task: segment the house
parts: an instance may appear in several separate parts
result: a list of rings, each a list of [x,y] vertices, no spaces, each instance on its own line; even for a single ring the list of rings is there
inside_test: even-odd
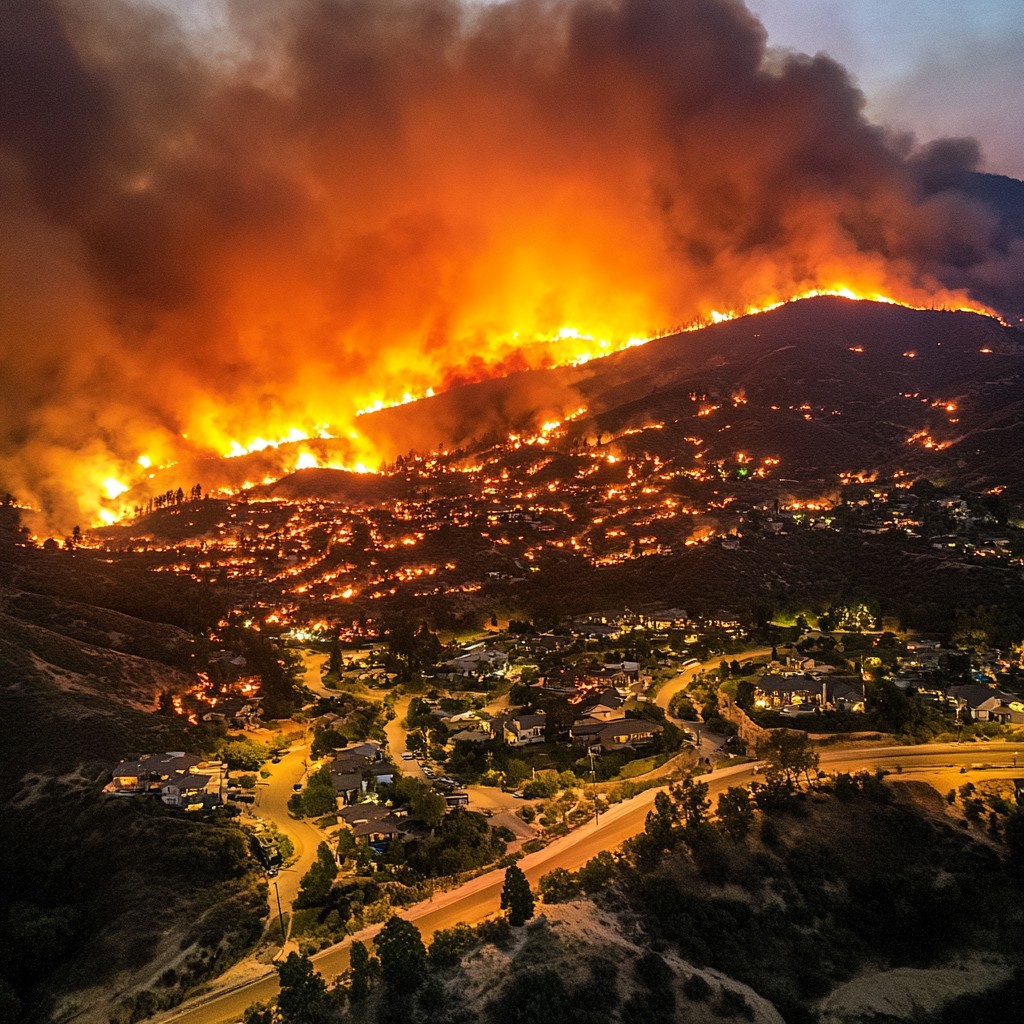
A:
[[[997,722],[1003,725],[1017,725],[1024,724],[1024,706],[1019,701],[1015,701],[1011,704],[1002,701],[997,698],[992,698],[981,707],[988,713],[988,720]]]
[[[596,681],[592,674],[573,668],[564,667],[553,670],[539,680],[536,685],[544,690],[553,694],[572,697],[594,688]]]
[[[808,675],[794,676],[780,676],[766,675],[757,680],[753,697],[755,708],[771,709],[807,703],[812,704],[820,704],[822,700],[822,684],[816,679]]]
[[[231,728],[252,730],[259,729],[261,722],[261,697],[246,697],[233,695],[219,699],[214,710],[206,713],[202,716],[203,721],[224,723]]]
[[[403,810],[385,807],[375,804],[360,804],[342,808],[338,814],[338,818],[352,833],[355,840],[364,842],[381,853],[394,837],[418,837],[422,830],[419,823],[408,817]]]
[[[220,803],[219,791],[210,792],[210,787],[213,780],[213,776],[194,773],[188,773],[175,777],[164,783],[160,790],[160,796],[163,803],[189,811],[200,810],[207,806],[214,806]]]
[[[685,609],[671,608],[650,613],[648,620],[649,624],[658,629],[680,628],[686,625],[689,617]]]
[[[604,752],[608,752],[647,745],[652,742],[664,731],[662,725],[641,719],[628,719],[625,718],[604,723],[594,739]]]
[[[610,687],[600,693],[586,698],[579,704],[579,711],[582,717],[588,717],[602,721],[608,721],[614,718],[622,717],[621,710],[625,703],[625,699],[614,687]]]
[[[1003,717],[1014,712],[1024,712],[1024,705],[1018,697],[999,691],[993,686],[977,683],[970,683],[948,687],[945,694],[955,700],[960,709],[968,711],[972,719],[978,721],[1001,720],[1000,718],[992,719],[992,712],[1006,705],[1009,711],[997,713]]]
[[[462,654],[444,664],[445,668],[459,676],[466,677],[485,675],[504,675],[508,665],[508,655],[504,652],[499,650],[480,647]]]
[[[848,712],[865,712],[865,696],[863,680],[858,677],[832,677],[822,682],[823,705],[834,710]]]
[[[393,783],[396,768],[383,758],[380,745],[373,740],[336,751],[329,767],[333,786],[340,806],[350,805],[357,802],[368,793],[375,791],[377,785]]]
[[[227,767],[220,760],[208,760],[181,752],[167,752],[160,754],[147,754],[133,760],[122,761],[111,770],[111,781],[102,789],[105,794],[122,797],[126,796],[157,795],[166,805],[192,810],[215,806],[223,803],[226,791]]]
[[[490,741],[494,738],[489,730],[482,728],[467,728],[448,735],[446,746],[449,750],[454,749],[454,745],[459,742],[478,743],[485,743]]]
[[[525,714],[495,717],[488,724],[492,738],[498,738],[510,746],[520,747],[544,742],[547,719],[545,712],[534,714]]]
[[[569,735],[571,742],[582,743],[588,746],[598,744],[600,734],[609,721],[608,719],[600,719],[588,716],[575,720],[570,727]],[[622,720],[620,716],[612,721],[618,721]]]

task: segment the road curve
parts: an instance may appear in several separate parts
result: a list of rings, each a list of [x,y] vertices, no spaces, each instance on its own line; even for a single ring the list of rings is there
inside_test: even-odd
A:
[[[722,660],[729,661],[736,660],[742,663],[760,658],[767,658],[771,656],[772,647],[759,647],[728,655],[724,654],[718,657],[690,666],[662,685],[655,697],[655,703],[667,711],[670,701],[675,694],[686,689],[699,673],[717,669]]]

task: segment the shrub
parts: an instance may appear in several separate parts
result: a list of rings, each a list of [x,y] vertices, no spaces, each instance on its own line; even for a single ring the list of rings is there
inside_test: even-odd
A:
[[[695,1002],[706,1001],[710,996],[712,992],[712,988],[702,975],[694,974],[688,977],[682,986],[682,990],[687,999]]]
[[[478,942],[477,933],[472,927],[464,923],[460,923],[448,929],[442,929],[435,932],[429,950],[429,964],[436,969],[445,969],[457,966],[462,956]]]
[[[556,868],[541,877],[538,884],[538,888],[543,902],[550,904],[562,903],[573,899],[579,895],[581,887],[575,875],[564,868]]]

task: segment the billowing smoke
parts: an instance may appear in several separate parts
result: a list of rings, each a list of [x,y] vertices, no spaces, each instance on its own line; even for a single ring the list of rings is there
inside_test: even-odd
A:
[[[200,32],[159,7],[118,0],[4,0],[0,16],[0,485],[41,505],[66,524],[97,509],[104,479],[113,494],[142,456],[155,464],[301,433],[351,434],[358,408],[506,369],[561,360],[709,315],[838,285],[920,303],[962,301],[951,289],[999,288],[1024,262],[980,205],[925,182],[978,161],[970,143],[942,143],[923,150],[865,120],[861,94],[831,59],[770,51],[761,25],[739,0],[519,0],[493,5],[454,0],[223,0],[198,6],[208,19]],[[352,459],[393,453],[364,452],[352,437]]]

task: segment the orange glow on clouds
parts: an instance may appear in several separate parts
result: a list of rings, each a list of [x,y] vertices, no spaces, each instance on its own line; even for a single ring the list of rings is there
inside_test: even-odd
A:
[[[361,416],[473,381],[528,369],[584,363],[663,335],[774,308],[794,298],[828,294],[929,308],[981,308],[943,281],[984,283],[1004,272],[992,228],[969,204],[923,198],[918,168],[931,154],[894,141],[864,117],[862,96],[829,57],[772,53],[758,19],[733,0],[473,3],[403,0],[385,18],[376,4],[282,0],[282,4],[220,4],[226,51],[214,53],[146,4],[26,4],[17,60],[33,103],[0,153],[5,185],[0,327],[14,357],[0,422],[0,483],[62,525],[118,515],[143,494],[153,468],[210,457],[266,454],[252,480],[314,466],[373,471],[417,442],[404,437],[382,451],[360,429]],[[962,252],[979,252],[977,273],[962,266]],[[333,456],[325,460],[315,442],[331,439]]]

